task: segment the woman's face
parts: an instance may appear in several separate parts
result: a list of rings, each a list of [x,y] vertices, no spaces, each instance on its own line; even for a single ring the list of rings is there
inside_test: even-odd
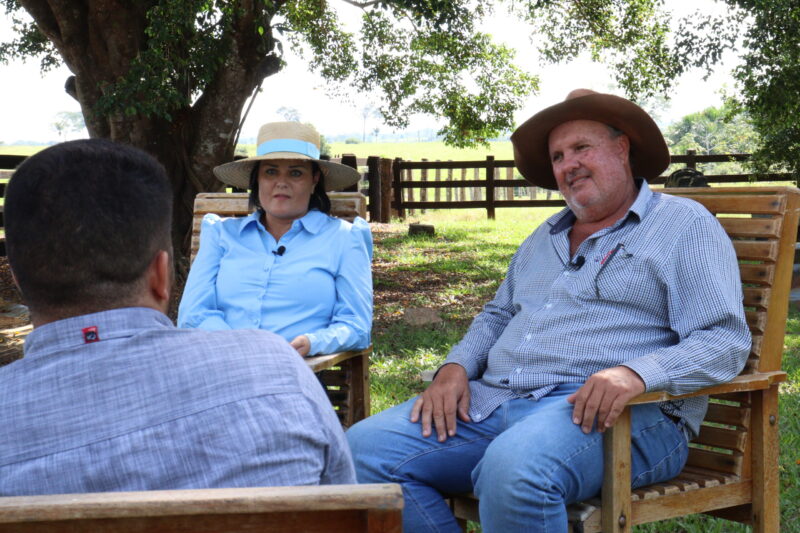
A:
[[[260,162],[258,178],[260,203],[268,217],[286,220],[295,220],[307,214],[310,197],[319,179],[319,174],[312,171],[312,165],[311,161],[295,160],[266,160]]]

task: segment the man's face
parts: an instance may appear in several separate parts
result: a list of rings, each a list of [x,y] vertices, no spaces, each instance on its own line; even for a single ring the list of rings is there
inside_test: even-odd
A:
[[[598,220],[613,213],[629,199],[635,188],[628,164],[629,142],[627,136],[623,134],[613,138],[610,129],[604,124],[595,121],[583,120],[564,122],[552,130],[549,137],[549,154],[559,190],[578,219]]]

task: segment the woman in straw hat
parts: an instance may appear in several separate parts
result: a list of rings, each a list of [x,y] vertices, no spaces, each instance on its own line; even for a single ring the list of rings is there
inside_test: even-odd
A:
[[[371,269],[372,240],[368,224],[358,217],[352,224],[330,216],[330,201],[326,192],[345,188],[358,182],[359,174],[351,167],[319,159],[319,135],[313,127],[295,122],[278,122],[263,125],[259,132],[256,156],[224,164],[215,168],[214,173],[223,182],[241,189],[249,188],[252,214],[244,218],[222,218],[213,214],[206,215],[202,222],[199,252],[192,265],[179,309],[178,326],[212,330],[223,329],[265,329],[281,335],[303,356],[364,348],[369,345],[372,315],[372,292]]]

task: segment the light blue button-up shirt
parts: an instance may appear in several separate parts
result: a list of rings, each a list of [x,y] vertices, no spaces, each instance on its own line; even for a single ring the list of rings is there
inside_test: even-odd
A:
[[[446,361],[464,366],[471,381],[471,419],[481,421],[507,399],[523,397],[540,399],[562,383],[581,383],[598,370],[620,365],[628,366],[642,378],[648,391],[663,390],[676,395],[732,379],[742,370],[752,342],[744,314],[739,270],[733,246],[720,224],[704,207],[694,201],[651,191],[646,182],[640,182],[640,193],[626,215],[615,224],[597,232],[581,243],[574,257],[570,257],[569,232],[575,217],[568,208],[548,219],[520,246],[494,299],[477,316],[463,340],[453,348]],[[708,405],[706,397],[662,404],[662,410],[683,419],[695,435]]]
[[[352,224],[313,210],[294,222],[290,230],[277,241],[260,223],[258,211],[244,218],[222,218],[213,214],[205,215],[202,224],[199,251],[191,267],[179,309],[178,326],[211,330],[232,329],[263,329],[271,331],[290,341],[299,335],[307,335],[311,343],[310,354],[321,354],[369,347],[372,319],[372,286],[371,269],[372,239],[368,224],[359,217]]]
[[[308,366],[282,338],[266,331],[209,331],[176,329],[165,315],[148,308],[123,308],[56,321],[36,328],[25,341],[25,357],[0,369],[0,496],[113,491],[354,483],[355,475],[349,449],[339,422],[327,396]]]

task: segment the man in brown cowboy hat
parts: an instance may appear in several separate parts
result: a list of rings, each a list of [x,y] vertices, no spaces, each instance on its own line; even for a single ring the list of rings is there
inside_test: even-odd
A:
[[[360,482],[394,481],[403,484],[405,499],[404,519],[405,531],[459,531],[441,494],[474,491],[479,498],[484,532],[567,531],[566,504],[597,495],[603,477],[602,432],[613,424],[627,401],[642,392],[662,389],[676,395],[734,378],[744,365],[751,341],[744,315],[737,263],[731,243],[714,217],[695,202],[651,190],[647,183],[669,165],[669,154],[662,135],[649,115],[629,100],[582,89],[571,92],[567,99],[534,115],[512,134],[516,165],[525,178],[537,186],[559,190],[569,206],[546,221],[520,246],[494,299],[477,316],[463,340],[454,347],[429,388],[421,396],[359,423],[347,432]],[[678,473],[686,461],[688,440],[697,434],[708,400],[700,398],[657,405],[636,405],[632,413],[632,482],[635,487],[668,479]]]

